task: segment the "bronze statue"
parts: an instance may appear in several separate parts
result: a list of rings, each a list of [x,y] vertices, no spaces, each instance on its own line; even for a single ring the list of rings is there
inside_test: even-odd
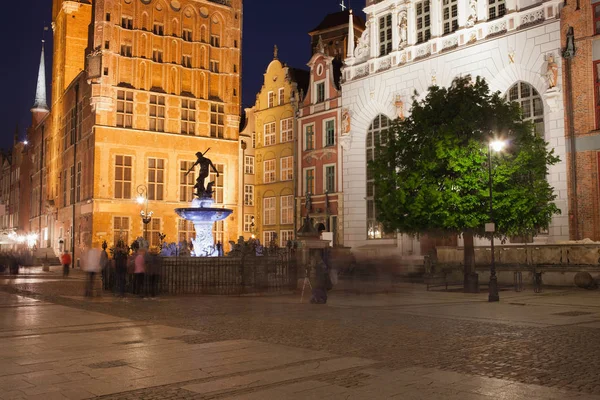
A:
[[[205,180],[209,175],[211,166],[218,178],[220,174],[212,162],[212,161],[204,156],[210,149],[210,148],[203,153],[201,152],[196,152],[197,160],[190,168],[187,172],[185,176],[189,175],[190,172],[194,169],[196,165],[200,165],[199,175],[194,186],[195,192],[194,194],[199,198],[207,198],[212,197],[212,188],[216,182],[210,182],[206,188],[205,184]]]

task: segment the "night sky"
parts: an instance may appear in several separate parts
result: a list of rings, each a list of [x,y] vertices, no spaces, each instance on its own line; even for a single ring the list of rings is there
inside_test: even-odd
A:
[[[261,87],[265,70],[273,55],[273,45],[277,44],[279,48],[279,59],[291,66],[305,68],[310,56],[310,44],[308,31],[316,27],[326,14],[340,10],[340,0],[302,0],[295,2],[287,0],[245,0],[244,5],[244,13],[242,89],[244,107],[252,107],[257,92]],[[4,20],[0,40],[4,55],[0,68],[1,84],[3,95],[0,101],[0,148],[11,147],[16,126],[18,122],[22,139],[31,120],[29,111],[34,101],[42,38],[44,26],[50,26],[52,0],[41,0],[25,1],[3,1],[3,10]],[[52,39],[50,30],[46,35],[46,70],[48,86],[48,95],[50,95]],[[350,5],[356,9],[364,7],[365,0],[351,0]]]

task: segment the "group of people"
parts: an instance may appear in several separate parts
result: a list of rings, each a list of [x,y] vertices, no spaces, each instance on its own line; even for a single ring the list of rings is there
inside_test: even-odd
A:
[[[8,251],[0,253],[0,273],[19,274],[19,266],[22,264],[23,256],[22,252],[18,251]]]

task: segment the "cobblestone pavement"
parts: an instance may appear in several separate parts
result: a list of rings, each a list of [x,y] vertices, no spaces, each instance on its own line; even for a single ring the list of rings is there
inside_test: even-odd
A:
[[[84,310],[93,311],[131,320],[193,330],[193,334],[182,335],[171,339],[192,345],[240,339],[297,347],[349,357],[373,360],[377,366],[391,371],[412,368],[432,369],[560,389],[600,396],[600,305],[600,292],[553,291],[534,296],[530,291],[521,294],[503,293],[501,304],[488,304],[482,295],[425,292],[411,287],[405,292],[386,295],[364,296],[333,294],[325,307],[299,303],[299,296],[263,297],[199,297],[165,298],[153,301],[134,298],[118,300],[109,295],[89,302],[79,297],[82,283],[76,275],[68,280],[0,281],[0,290],[25,293],[30,297]],[[216,398],[182,389],[181,385],[164,385],[153,388],[103,398],[110,399],[159,399]],[[358,369],[323,376],[318,379],[339,387],[359,387],[367,383],[373,375]]]

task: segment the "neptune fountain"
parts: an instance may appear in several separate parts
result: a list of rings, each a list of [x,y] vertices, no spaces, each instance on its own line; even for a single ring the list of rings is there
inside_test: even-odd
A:
[[[199,174],[194,187],[194,198],[189,208],[178,208],[174,210],[180,217],[193,223],[196,234],[196,238],[192,240],[194,253],[195,257],[215,257],[219,255],[218,250],[214,244],[213,232],[213,226],[215,222],[226,219],[233,211],[230,209],[213,207],[214,202],[213,195],[213,187],[216,182],[211,182],[205,187],[205,182],[208,177],[210,172],[210,167],[219,177],[219,173],[210,159],[204,156],[210,149],[205,152],[196,152],[197,160],[191,168],[187,171],[186,176],[198,165],[200,166]]]

